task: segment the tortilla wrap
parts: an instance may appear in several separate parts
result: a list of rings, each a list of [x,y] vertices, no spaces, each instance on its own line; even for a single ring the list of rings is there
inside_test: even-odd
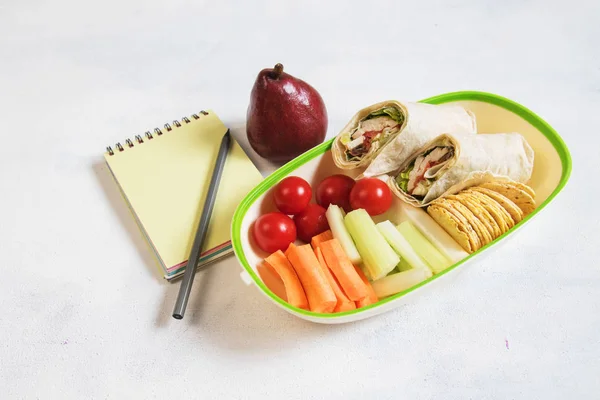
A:
[[[334,162],[340,169],[352,169],[368,167],[363,176],[374,176],[395,170],[400,166],[401,161],[430,140],[442,133],[448,132],[452,133],[457,132],[476,133],[476,121],[473,113],[458,105],[436,105],[389,100],[374,104],[359,111],[341,131],[333,142],[332,151]],[[350,153],[348,142],[353,142],[351,135],[356,135],[365,121],[383,116],[396,120],[396,127],[386,127],[388,134],[382,134],[367,145],[362,147],[363,154],[354,155]],[[384,109],[391,109],[394,113],[381,114]]]
[[[522,183],[528,182],[532,174],[534,159],[534,152],[523,136],[517,133],[500,133],[496,134],[441,134],[408,157],[400,167],[389,176],[387,181],[394,194],[410,204],[420,207],[426,206],[438,198],[457,193],[466,188],[495,180],[511,180]]]
[[[472,112],[458,105],[435,105],[420,103],[404,103],[407,110],[406,127],[382,149],[368,166],[362,175],[366,177],[375,177],[396,170],[404,161],[418,149],[439,135],[445,133],[454,133],[473,134],[477,133],[476,118]]]

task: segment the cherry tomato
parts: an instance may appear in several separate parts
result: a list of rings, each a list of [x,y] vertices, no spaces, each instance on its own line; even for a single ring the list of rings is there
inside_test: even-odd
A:
[[[288,216],[282,213],[276,212],[261,215],[255,222],[252,229],[253,236],[258,246],[265,252],[272,253],[278,250],[285,251],[290,244],[296,240],[296,227],[293,220]]]
[[[304,210],[310,201],[312,194],[312,190],[308,182],[301,178],[294,176],[290,176],[278,183],[274,190],[273,196],[276,207],[285,214],[291,215],[295,215]]]
[[[366,210],[369,215],[373,216],[381,214],[388,210],[392,202],[392,195],[390,190],[386,183],[376,178],[365,178],[357,181],[350,194],[350,203],[353,209],[357,209],[362,208]]]
[[[293,220],[296,226],[298,237],[300,239],[306,243],[310,243],[312,237],[317,235],[329,229],[328,222],[325,215],[326,211],[324,208],[316,204],[309,204],[305,210],[294,216]]]
[[[355,184],[355,180],[346,175],[337,174],[328,177],[321,181],[316,190],[316,202],[326,209],[330,204],[334,204],[344,209],[346,212],[350,212],[352,209],[350,205],[350,193]]]

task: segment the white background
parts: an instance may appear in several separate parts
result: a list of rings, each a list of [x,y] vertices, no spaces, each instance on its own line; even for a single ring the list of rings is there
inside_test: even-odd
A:
[[[373,399],[378,398],[519,399],[598,398],[600,390],[600,303],[598,175],[600,163],[600,3],[593,1],[302,1],[209,2],[203,1],[0,1],[0,305],[0,392],[2,398],[279,398]],[[565,190],[515,239],[459,275],[453,287],[426,292],[404,308],[356,324],[323,327],[300,320],[271,305],[259,292],[239,281],[240,267],[232,256],[198,277],[185,320],[176,322],[170,316],[179,285],[163,281],[102,160],[104,147],[206,107],[214,109],[244,144],[244,124],[250,89],[259,70],[277,63],[320,90],[330,115],[329,136],[333,136],[359,108],[386,98],[416,100],[454,90],[484,90],[517,100],[547,120],[563,136],[573,156],[573,175]],[[265,174],[273,167],[259,163]]]

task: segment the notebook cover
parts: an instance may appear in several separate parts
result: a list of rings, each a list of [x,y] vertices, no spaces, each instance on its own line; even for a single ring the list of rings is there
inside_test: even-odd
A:
[[[107,163],[137,221],[164,268],[167,276],[180,273],[186,262],[193,242],[221,140],[227,129],[215,113],[210,110],[156,130],[145,137],[137,136],[135,141],[128,140],[124,146],[120,145],[104,154]],[[225,164],[200,264],[231,250],[230,231],[231,219],[236,207],[246,194],[264,178],[234,139]]]

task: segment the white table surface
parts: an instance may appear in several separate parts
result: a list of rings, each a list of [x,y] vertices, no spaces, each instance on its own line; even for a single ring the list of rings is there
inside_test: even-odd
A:
[[[256,1],[248,4],[220,1],[0,1],[0,185],[0,393],[2,398],[144,398],[511,399],[598,398],[600,389],[600,226],[598,173],[600,168],[600,6],[594,1],[522,1],[322,2]],[[271,305],[258,291],[241,283],[239,266],[232,256],[198,277],[185,320],[176,322],[170,316],[179,285],[168,284],[155,271],[153,261],[102,160],[105,146],[204,108],[213,108],[242,141],[250,89],[259,70],[277,63],[320,90],[330,115],[329,136],[333,136],[358,108],[386,98],[417,100],[439,93],[469,89],[498,93],[522,103],[543,117],[562,135],[572,152],[574,171],[565,191],[512,241],[458,276],[454,287],[426,293],[404,308],[349,326],[320,326],[300,320]],[[273,167],[257,161],[265,174]]]

